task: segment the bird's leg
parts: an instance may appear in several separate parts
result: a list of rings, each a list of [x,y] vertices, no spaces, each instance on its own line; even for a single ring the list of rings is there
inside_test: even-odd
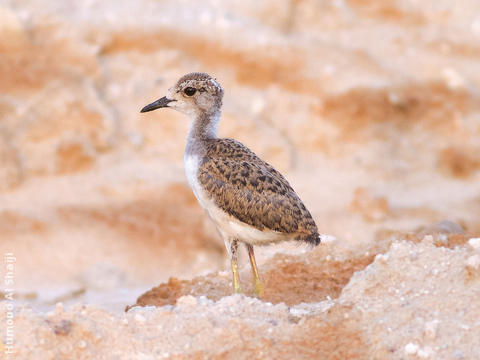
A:
[[[253,246],[249,244],[246,244],[251,265],[253,275],[254,279],[254,293],[257,298],[261,298],[263,295],[263,286],[261,281],[259,277],[257,266],[255,258]]]
[[[238,241],[236,240],[232,240],[230,246],[230,251],[231,265],[233,277],[233,287],[234,293],[242,293],[238,269],[237,259]]]

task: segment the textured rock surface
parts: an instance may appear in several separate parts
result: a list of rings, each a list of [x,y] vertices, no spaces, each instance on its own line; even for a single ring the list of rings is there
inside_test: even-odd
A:
[[[74,351],[78,358],[111,357],[111,343],[116,344],[119,358],[193,357],[260,358],[285,356],[347,358],[480,358],[473,345],[480,335],[474,292],[478,290],[479,256],[467,240],[480,237],[480,127],[479,68],[480,6],[477,0],[448,1],[240,1],[77,1],[7,0],[0,5],[0,252],[15,254],[16,337],[22,358],[61,358]],[[189,120],[171,110],[139,115],[139,108],[159,97],[180,76],[189,71],[205,71],[215,75],[226,91],[220,134],[239,139],[285,174],[310,210],[320,230],[339,239],[311,251],[292,243],[256,250],[266,286],[265,300],[275,305],[230,295],[230,281],[223,244],[188,188],[183,172],[182,155]],[[161,308],[135,308],[123,315],[124,308],[153,286],[137,302],[142,305],[155,304]],[[215,348],[196,331],[205,325],[219,345]],[[65,303],[66,310],[49,313],[58,301]],[[241,279],[246,285],[251,275],[245,267]],[[163,323],[176,338],[168,342]]]
[[[17,354],[22,358],[61,358],[70,356],[79,359],[106,357],[123,359],[136,358],[242,358],[309,359],[382,358],[403,359],[407,356],[436,359],[478,358],[480,354],[477,341],[480,325],[480,306],[477,300],[480,289],[480,249],[467,244],[450,249],[437,243],[438,236],[427,235],[420,243],[390,237],[391,244],[386,252],[364,261],[362,269],[358,271],[345,283],[345,272],[358,269],[360,263],[352,260],[334,261],[324,258],[320,252],[288,258],[278,256],[268,262],[266,268],[276,268],[277,283],[267,279],[268,292],[263,301],[239,295],[230,296],[225,274],[213,274],[181,283],[172,279],[165,286],[154,289],[138,300],[143,307],[135,306],[123,314],[100,309],[92,305],[76,305],[66,309],[60,304],[48,313],[38,313],[24,307],[17,308],[15,314],[15,331],[20,332],[16,344]],[[7,322],[8,303],[3,302],[0,320]],[[285,290],[285,280],[296,284]],[[273,293],[284,297],[287,304],[274,297]],[[308,290],[313,284],[319,286],[318,292]],[[5,330],[0,330],[0,335],[5,336]]]

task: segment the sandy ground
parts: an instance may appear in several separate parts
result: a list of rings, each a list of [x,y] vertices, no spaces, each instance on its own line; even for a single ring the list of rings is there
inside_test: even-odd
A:
[[[448,1],[219,1],[62,1],[7,1],[0,5],[0,245],[3,300],[0,304],[0,358],[37,359],[277,358],[339,359],[480,359],[480,252],[480,47],[480,6],[476,0]],[[223,243],[187,186],[182,164],[188,120],[173,111],[139,114],[139,108],[161,96],[184,73],[201,70],[215,75],[226,91],[220,135],[237,138],[284,173],[312,213],[321,232],[337,238],[314,249],[291,243],[256,249],[266,293],[262,300],[251,298],[250,275],[245,254],[241,253],[242,275],[246,296],[231,295],[231,280]]]

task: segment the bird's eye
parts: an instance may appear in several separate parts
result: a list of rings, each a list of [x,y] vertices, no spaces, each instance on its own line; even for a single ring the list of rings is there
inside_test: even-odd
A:
[[[195,94],[196,90],[196,89],[192,87],[188,87],[184,89],[184,91],[185,95],[189,96],[193,96]]]

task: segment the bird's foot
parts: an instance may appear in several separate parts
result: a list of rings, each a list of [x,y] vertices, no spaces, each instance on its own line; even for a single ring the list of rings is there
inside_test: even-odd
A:
[[[241,294],[242,292],[240,281],[240,280],[236,258],[235,258],[231,260],[231,265],[233,277],[233,290],[235,294]]]
[[[242,294],[242,289],[240,283],[236,281],[234,281],[233,286],[234,295],[235,294]]]
[[[254,295],[256,298],[261,299],[263,296],[263,285],[259,278],[256,278],[254,282]]]

